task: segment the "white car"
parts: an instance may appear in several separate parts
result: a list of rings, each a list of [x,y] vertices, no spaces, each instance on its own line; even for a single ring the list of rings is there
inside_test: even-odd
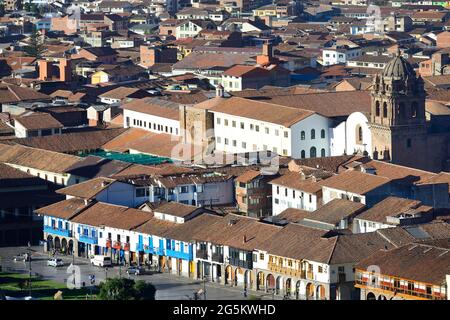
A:
[[[95,255],[94,258],[91,259],[91,264],[94,266],[104,267],[111,266],[112,264],[111,258],[106,256],[99,255]]]
[[[47,266],[51,266],[56,267],[65,265],[64,264],[64,262],[60,259],[55,258],[53,259],[49,259],[47,262]]]

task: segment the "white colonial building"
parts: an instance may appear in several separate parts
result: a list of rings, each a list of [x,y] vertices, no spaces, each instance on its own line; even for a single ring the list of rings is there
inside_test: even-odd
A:
[[[371,140],[371,133],[368,122],[368,115],[361,112],[353,112],[346,120],[341,122],[335,128],[331,128],[330,151],[331,156],[336,156],[344,154],[351,154],[355,152],[363,153],[365,151],[370,152],[372,149]]]
[[[361,55],[361,49],[358,47],[351,48],[347,46],[336,46],[334,47],[326,48],[322,50],[322,65],[326,66],[338,64],[344,64],[348,61],[346,60],[357,57]]]
[[[216,150],[232,153],[241,153],[257,151],[270,151],[285,156],[290,156],[294,158],[304,158],[324,156],[330,156],[328,130],[330,125],[328,118],[310,111],[262,102],[233,97],[234,98],[225,99],[210,110],[214,115],[214,126]]]
[[[137,99],[129,103],[122,105],[124,124],[123,123],[124,128],[138,128],[157,133],[165,133],[175,135],[179,135],[180,131],[179,114],[179,108],[178,104],[168,101],[155,98],[147,98],[143,99]]]
[[[322,197],[322,187],[316,180],[314,177],[306,178],[302,174],[295,172],[291,172],[269,182],[272,186],[272,214],[277,215],[284,211],[285,209],[292,208],[308,211],[314,211],[321,205]]]

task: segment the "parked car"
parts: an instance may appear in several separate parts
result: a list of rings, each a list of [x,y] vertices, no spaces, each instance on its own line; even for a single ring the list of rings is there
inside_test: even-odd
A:
[[[31,256],[27,253],[23,253],[18,255],[17,255],[13,257],[13,261],[17,262],[21,261],[23,262],[27,262],[31,260]]]
[[[106,256],[100,255],[95,255],[94,258],[93,258],[90,260],[92,265],[98,266],[101,267],[110,266],[112,265],[111,258]]]
[[[145,274],[145,268],[141,266],[132,266],[127,268],[126,273],[129,274],[140,275]]]
[[[58,258],[53,258],[48,260],[47,261],[47,266],[51,266],[56,267],[63,266],[64,264],[63,260]]]

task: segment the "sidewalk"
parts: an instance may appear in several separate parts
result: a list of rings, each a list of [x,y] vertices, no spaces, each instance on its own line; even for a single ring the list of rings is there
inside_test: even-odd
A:
[[[221,283],[206,281],[205,286],[208,293],[208,288],[212,288],[222,290],[226,290],[242,296],[244,300],[243,291],[243,287],[225,285],[219,284]],[[181,276],[174,275],[167,273],[160,273],[158,276],[167,278],[169,280],[177,280],[189,284],[199,284],[203,285],[203,281],[195,279],[188,278]],[[272,298],[272,294],[258,291],[251,290],[247,290],[247,299],[252,296],[260,298],[263,300],[282,300],[283,298],[279,296],[275,295]]]

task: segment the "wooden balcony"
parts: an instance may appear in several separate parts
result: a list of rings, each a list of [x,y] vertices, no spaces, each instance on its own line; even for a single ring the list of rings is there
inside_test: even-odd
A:
[[[291,276],[296,277],[304,278],[304,273],[303,273],[299,270],[294,269],[292,268],[280,266],[276,264],[272,263],[269,262],[268,266],[269,270],[282,274]]]
[[[362,289],[371,290],[381,291],[386,294],[395,295],[406,299],[425,300],[446,300],[446,295],[442,293],[433,292],[429,293],[418,289],[409,289],[405,286],[395,286],[392,284],[388,284],[384,282],[378,282],[380,281],[373,282],[363,279],[355,279],[355,287]]]

